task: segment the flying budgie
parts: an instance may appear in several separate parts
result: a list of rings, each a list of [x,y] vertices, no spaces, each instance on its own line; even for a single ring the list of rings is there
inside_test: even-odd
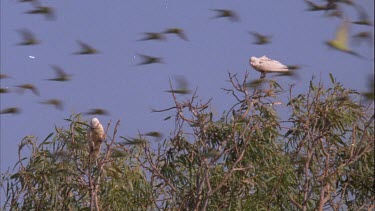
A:
[[[100,152],[101,145],[103,141],[105,138],[105,133],[103,127],[97,118],[92,118],[91,123],[90,121],[90,126],[87,131],[87,138],[89,149],[90,159],[91,161],[95,161],[98,157]]]
[[[270,59],[267,57],[265,56],[263,56],[259,58],[255,57],[251,57],[250,60],[250,64],[253,68],[259,72],[261,72],[261,74],[260,79],[265,78],[267,72],[268,73],[273,73],[288,72],[289,70],[288,66],[287,66],[283,64],[278,61]]]

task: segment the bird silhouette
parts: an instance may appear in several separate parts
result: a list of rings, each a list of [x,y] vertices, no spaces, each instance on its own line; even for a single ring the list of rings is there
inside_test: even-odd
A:
[[[182,76],[180,76],[175,78],[177,86],[177,88],[175,89],[171,88],[173,89],[169,90],[165,91],[165,92],[177,94],[190,94],[192,92],[188,87],[188,81]]]
[[[330,9],[334,9],[336,6],[336,4],[332,4],[332,2],[330,5],[330,3],[322,5],[315,4],[314,2],[307,0],[304,1],[308,4],[309,8],[306,10],[311,11],[325,11]]]
[[[344,18],[344,14],[342,10],[338,9],[337,9],[335,10],[334,10],[330,12],[326,13],[326,15],[324,16],[329,17],[336,17],[340,19]]]
[[[349,25],[350,23],[348,21],[344,20],[337,30],[336,33],[335,38],[332,40],[326,41],[326,44],[332,48],[336,50],[360,57],[361,56],[357,53],[351,50],[348,44],[349,29]]]
[[[174,34],[178,36],[180,38],[186,41],[188,41],[188,39],[183,29],[177,28],[170,28],[166,29],[163,33],[168,34]]]
[[[237,15],[235,11],[226,9],[211,9],[211,10],[216,12],[218,14],[212,18],[228,18],[229,20],[233,22],[237,22],[241,20],[240,19],[238,15]]]
[[[149,32],[145,32],[147,33],[142,33],[146,36],[145,37],[137,41],[140,41],[154,40],[158,40],[161,41],[166,39],[164,35],[161,33]]]
[[[30,3],[37,3],[37,0],[18,0],[18,2],[23,3],[29,2]]]
[[[123,144],[128,145],[144,145],[148,143],[148,140],[140,138],[128,138],[121,136],[119,137],[125,140],[125,142],[123,142]]]
[[[368,77],[368,81],[367,85],[368,89],[367,91],[362,93],[362,96],[364,96],[366,100],[371,100],[372,102],[375,98],[374,90],[375,84],[374,79],[374,75]]]
[[[327,0],[328,2],[328,4],[341,3],[351,6],[354,6],[355,4],[353,0]]]
[[[141,57],[142,61],[142,62],[137,65],[145,65],[152,64],[156,63],[163,64],[164,62],[162,58],[150,56],[147,55],[137,54]]]
[[[153,137],[157,138],[160,138],[164,135],[162,133],[155,131],[150,131],[152,132],[148,132],[140,135]]]
[[[263,35],[259,33],[255,32],[248,32],[255,37],[256,41],[255,40],[254,44],[261,45],[270,43],[271,41],[272,36]]]
[[[63,71],[60,67],[55,65],[51,65],[51,68],[55,71],[56,77],[54,78],[48,79],[46,80],[55,81],[62,82],[71,80],[71,75],[68,74]]]
[[[362,42],[367,42],[368,45],[369,43],[369,46],[372,46],[374,42],[374,39],[372,33],[369,31],[361,31],[363,32],[359,32],[352,36],[353,40],[354,43],[358,44]]]
[[[10,78],[10,76],[5,74],[0,74],[0,79],[3,79]]]
[[[44,15],[46,19],[50,20],[54,20],[56,18],[55,13],[53,8],[45,6],[42,6],[37,3],[36,3],[34,7],[34,9],[27,11],[26,14],[39,14]],[[35,1],[31,1],[34,2],[35,4]]]
[[[18,30],[18,31],[22,37],[23,39],[24,40],[17,45],[34,45],[39,43],[39,42],[35,37],[34,35],[30,30],[26,29],[20,29],[22,30]]]
[[[61,100],[55,99],[49,99],[47,100],[39,102],[42,104],[49,105],[50,105],[54,106],[56,109],[63,110],[63,102]]]
[[[0,88],[0,94],[10,93],[8,92],[10,92],[8,88]]]
[[[77,42],[79,45],[81,49],[79,52],[73,53],[75,54],[82,55],[91,54],[95,54],[100,52],[91,46],[83,42],[78,40]]]
[[[22,110],[16,107],[8,107],[10,108],[6,108],[0,111],[0,114],[19,114],[21,111]]]
[[[351,23],[359,25],[373,26],[373,23],[371,19],[364,9],[360,5],[356,5],[355,7],[358,13],[359,17],[360,18],[356,21],[352,21]]]
[[[26,90],[28,90],[32,91],[35,95],[40,96],[38,89],[33,85],[31,84],[26,83],[26,84],[17,85],[16,87],[19,88],[19,92],[22,93]]]
[[[99,108],[94,108],[92,109],[91,109],[87,112],[83,114],[90,115],[109,115],[109,112],[103,109]]]

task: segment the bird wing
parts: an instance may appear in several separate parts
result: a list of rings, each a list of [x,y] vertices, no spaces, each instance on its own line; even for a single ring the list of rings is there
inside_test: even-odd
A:
[[[90,50],[93,49],[91,46],[81,41],[78,41],[78,42],[82,49],[86,50]]]
[[[91,139],[92,139],[91,136],[91,129],[90,126],[87,130],[86,138],[88,143],[89,149],[90,154],[91,152],[92,151],[94,146],[93,147],[93,143]]]
[[[250,32],[252,35],[258,39],[261,39],[265,37],[265,36],[259,33],[255,32]]]
[[[57,76],[57,77],[62,78],[68,77],[67,76],[67,74],[59,67],[55,65],[51,65],[52,68],[54,69]]]
[[[103,127],[102,124],[99,124],[100,130],[100,135],[101,141],[104,141],[105,137],[105,132]]]
[[[57,76],[58,77],[63,79],[67,77],[67,74],[61,69],[55,69]]]
[[[343,46],[347,46],[348,41],[349,23],[346,21],[344,21],[340,26],[337,31],[336,34],[335,38],[336,42]]]
[[[34,38],[33,34],[28,30],[24,29],[20,31],[20,32],[25,40],[27,40],[34,39]]]
[[[259,68],[266,72],[283,72],[288,71],[288,67],[285,65],[284,65],[278,61],[269,59],[262,59],[262,56],[261,59],[259,63]]]

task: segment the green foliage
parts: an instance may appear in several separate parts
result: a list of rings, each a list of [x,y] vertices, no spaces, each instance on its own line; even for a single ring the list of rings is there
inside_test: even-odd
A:
[[[326,89],[320,83],[316,86],[311,83],[309,92],[290,99],[289,105],[293,109],[289,120],[292,125],[285,135],[287,139],[286,151],[290,154],[291,161],[300,169],[295,176],[296,182],[302,186],[302,191],[292,193],[290,197],[296,199],[295,203],[300,205],[307,203],[308,209],[322,209],[328,207],[335,210],[343,206],[350,210],[357,210],[365,204],[372,204],[373,197],[371,190],[373,186],[374,170],[374,135],[373,114],[372,110],[364,107],[357,102],[359,95],[356,91],[346,89],[331,76],[332,87]],[[359,173],[362,177],[366,187],[358,185],[353,189],[354,182],[358,177]],[[367,168],[359,168],[364,162]]]
[[[139,164],[132,161],[131,155],[122,151],[115,151],[115,148],[107,149],[106,155],[98,160],[98,165],[92,168],[90,167],[88,148],[86,141],[86,123],[82,121],[78,114],[66,119],[71,124],[68,130],[56,128],[56,133],[52,140],[48,140],[53,134],[52,132],[41,144],[37,145],[37,140],[33,137],[25,137],[22,141],[19,148],[20,161],[16,164],[17,172],[10,175],[3,175],[3,181],[6,182],[6,202],[3,209],[8,208],[14,210],[90,210],[90,191],[93,185],[90,185],[90,177],[99,188],[98,192],[101,208],[107,210],[118,210],[124,207],[137,207],[146,209],[149,205],[150,200],[148,196],[151,191],[151,188],[139,168]],[[31,155],[23,158],[20,157],[25,147],[31,149]]]
[[[175,113],[167,116],[174,117],[176,129],[156,147],[151,147],[148,138],[162,138],[161,133],[154,131],[131,139],[120,135],[121,141],[116,141],[118,122],[113,128],[113,134],[109,135],[110,123],[107,129],[107,136],[100,156],[95,163],[90,163],[86,135],[87,124],[78,114],[66,119],[70,124],[68,129],[58,128],[39,144],[34,137],[28,136],[23,139],[19,147],[19,161],[15,166],[13,173],[2,174],[2,185],[6,198],[3,208],[13,210],[205,210],[346,210],[372,209],[374,197],[374,119],[372,107],[360,105],[360,96],[356,91],[346,89],[330,75],[331,84],[327,89],[320,83],[311,82],[308,93],[294,95],[291,86],[289,92],[284,90],[277,82],[271,80],[264,84],[259,84],[257,88],[248,86],[246,75],[242,83],[235,76],[229,75],[233,89],[224,89],[238,101],[217,119],[209,109],[210,102],[196,102],[197,98],[194,94],[189,101],[179,102],[173,92],[174,105],[169,109],[159,110],[163,113],[174,109]],[[289,102],[283,108],[279,101],[280,97],[289,95]]]

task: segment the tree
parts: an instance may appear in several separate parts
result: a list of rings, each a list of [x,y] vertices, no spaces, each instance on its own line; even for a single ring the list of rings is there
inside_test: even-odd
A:
[[[210,110],[210,102],[201,102],[195,92],[188,101],[177,101],[177,93],[171,92],[174,104],[170,108],[153,111],[162,113],[174,111],[167,119],[174,116],[175,128],[171,135],[156,147],[152,147],[150,136],[160,137],[157,132],[142,134],[137,138],[132,139],[117,135],[118,122],[112,127],[110,122],[106,128],[107,138],[100,156],[95,164],[90,164],[85,137],[88,124],[80,115],[73,115],[66,120],[70,123],[69,129],[57,128],[40,143],[35,137],[28,136],[23,139],[19,147],[19,161],[15,166],[14,171],[2,175],[2,186],[6,197],[3,208],[14,210],[180,210],[317,210],[329,209],[336,210],[346,209],[351,210],[374,209],[374,118],[372,105],[365,106],[361,104],[359,94],[354,90],[346,89],[330,75],[332,84],[326,89],[321,82],[315,83],[312,79],[307,93],[294,95],[292,84],[286,92],[275,80],[249,81],[247,73],[241,81],[236,75],[228,74],[232,87],[225,90],[234,97],[237,102],[222,115],[217,117]],[[290,98],[283,108],[279,99],[286,95]],[[31,150],[31,155],[23,155],[27,148]]]

